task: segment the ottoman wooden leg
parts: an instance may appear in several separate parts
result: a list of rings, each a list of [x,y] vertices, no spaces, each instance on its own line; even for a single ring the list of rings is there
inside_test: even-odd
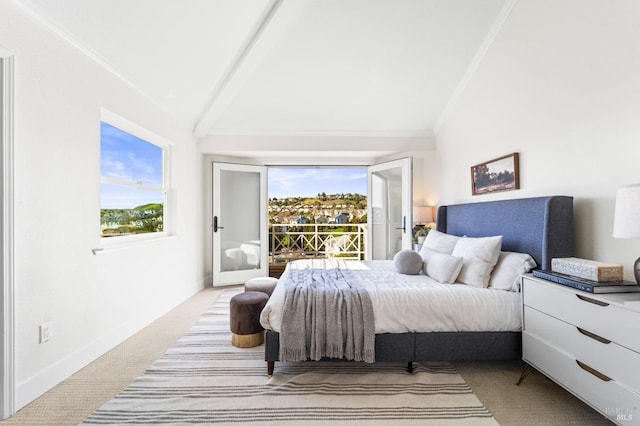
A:
[[[239,335],[232,332],[232,340],[231,342],[233,346],[241,348],[248,348],[258,346],[264,343],[264,332],[257,333],[246,335]]]

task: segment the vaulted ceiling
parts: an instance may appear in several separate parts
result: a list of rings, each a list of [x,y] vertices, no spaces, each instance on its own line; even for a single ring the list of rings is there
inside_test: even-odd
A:
[[[290,136],[298,135],[343,137],[370,136],[395,139],[433,136],[495,35],[514,0],[110,0],[18,0],[23,6],[189,127],[200,139],[211,135]]]

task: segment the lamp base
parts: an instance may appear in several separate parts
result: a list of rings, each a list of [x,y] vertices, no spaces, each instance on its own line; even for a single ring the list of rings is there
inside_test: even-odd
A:
[[[640,285],[640,258],[639,258],[635,261],[634,266],[634,270],[636,282]]]

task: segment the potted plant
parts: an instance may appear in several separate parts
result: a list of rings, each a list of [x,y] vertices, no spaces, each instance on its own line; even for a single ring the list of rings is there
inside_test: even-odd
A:
[[[415,240],[416,240],[418,244],[423,244],[425,239],[431,229],[425,226],[418,229],[415,234]]]

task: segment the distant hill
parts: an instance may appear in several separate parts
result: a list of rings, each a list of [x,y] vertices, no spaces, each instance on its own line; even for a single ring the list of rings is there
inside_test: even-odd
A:
[[[163,205],[159,203],[151,203],[147,204],[135,207],[134,210],[161,210],[163,209]]]

